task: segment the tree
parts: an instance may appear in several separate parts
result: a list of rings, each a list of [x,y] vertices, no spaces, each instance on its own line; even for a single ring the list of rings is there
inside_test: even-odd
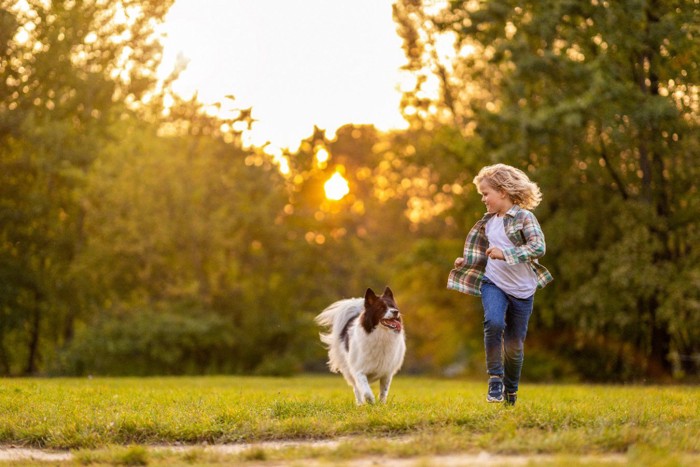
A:
[[[284,267],[291,255],[282,213],[288,199],[284,178],[266,155],[240,146],[239,123],[249,123],[249,112],[243,110],[231,121],[208,115],[197,100],[183,101],[174,96],[175,103],[168,111],[168,116],[151,124],[139,119],[124,120],[118,124],[122,138],[104,147],[101,159],[93,165],[85,192],[85,230],[89,240],[75,263],[76,274],[89,276],[103,293],[94,317],[88,321],[96,332],[104,332],[103,340],[115,340],[115,346],[99,347],[100,339],[85,333],[61,355],[69,366],[56,371],[146,374],[178,371],[175,363],[160,358],[169,353],[181,355],[180,372],[290,372],[300,365],[299,331],[302,320],[290,302],[293,286],[288,279],[293,275]],[[142,322],[144,314],[152,317],[152,327],[129,328],[129,335],[136,336],[130,365],[124,365],[124,353],[130,350],[114,332]],[[86,347],[105,353],[102,361],[80,357]],[[181,323],[180,338],[165,336],[175,323]],[[142,351],[149,346],[137,344],[150,341],[155,354]]]
[[[700,53],[693,26],[699,20],[695,2],[637,1],[611,2],[571,2],[567,1],[519,2],[496,0],[480,2],[452,2],[444,10],[431,9],[415,1],[398,2],[395,10],[412,71],[434,77],[440,88],[420,108],[433,110],[416,115],[423,121],[455,125],[464,137],[482,142],[485,151],[481,163],[508,162],[530,172],[543,188],[546,200],[537,211],[549,240],[546,260],[558,280],[541,296],[535,329],[546,329],[548,342],[575,359],[581,372],[591,378],[640,378],[698,371],[691,362],[698,356],[698,326],[697,251],[698,107],[698,60]],[[452,45],[453,53],[437,56],[438,37]],[[426,77],[409,96],[426,95]],[[593,358],[579,358],[588,352]]]
[[[109,133],[109,123],[140,101],[155,82],[155,68],[159,59],[160,46],[153,36],[155,24],[161,20],[173,1],[122,1],[108,2],[99,0],[46,2],[35,0],[24,2],[4,0],[0,4],[1,39],[0,74],[0,168],[0,251],[3,285],[0,301],[0,372],[36,374],[42,360],[41,351],[72,337],[76,318],[84,309],[81,303],[83,280],[71,274],[71,264],[84,243],[83,212],[80,192],[86,173],[105,141],[114,136]]]

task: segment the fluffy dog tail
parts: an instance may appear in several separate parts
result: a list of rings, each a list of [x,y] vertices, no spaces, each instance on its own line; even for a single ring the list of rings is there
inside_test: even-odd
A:
[[[359,316],[364,308],[364,299],[360,298],[355,298],[337,301],[329,306],[314,319],[319,326],[329,329],[327,333],[320,333],[320,339],[328,348],[331,354],[331,367],[335,366],[332,355],[340,350],[342,339],[341,334],[349,322]],[[332,371],[337,371],[332,367]]]

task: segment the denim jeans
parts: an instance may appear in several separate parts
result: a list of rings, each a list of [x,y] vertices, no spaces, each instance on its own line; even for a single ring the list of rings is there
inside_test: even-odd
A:
[[[505,390],[510,393],[517,393],[524,357],[524,343],[527,332],[528,324],[533,308],[534,294],[527,299],[520,299],[505,293],[485,276],[481,286],[481,294],[484,311],[484,337],[487,371],[489,375],[499,376],[503,378]]]

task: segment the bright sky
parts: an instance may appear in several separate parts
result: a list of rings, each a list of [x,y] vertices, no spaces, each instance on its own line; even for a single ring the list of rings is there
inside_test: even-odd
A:
[[[224,96],[231,94],[236,97],[234,105],[241,108],[253,106],[253,117],[257,119],[249,141],[258,146],[270,141],[272,146],[296,149],[301,139],[311,136],[314,124],[332,133],[345,123],[371,123],[383,130],[406,127],[399,111],[401,67],[405,60],[391,11],[392,0],[177,0],[167,16],[163,70],[171,71],[179,53],[189,60],[188,68],[175,84],[175,91],[187,98],[197,89],[203,103],[225,102]]]

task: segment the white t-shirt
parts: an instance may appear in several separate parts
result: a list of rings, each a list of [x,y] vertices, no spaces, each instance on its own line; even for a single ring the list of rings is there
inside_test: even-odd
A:
[[[506,261],[489,258],[485,270],[485,275],[504,292],[517,298],[525,299],[529,297],[535,293],[537,286],[537,278],[532,266],[528,263],[519,263],[511,265],[507,264]],[[490,247],[497,247],[503,250],[515,247],[511,240],[506,236],[503,219],[505,218],[494,215],[488,221],[485,228],[488,242]]]

